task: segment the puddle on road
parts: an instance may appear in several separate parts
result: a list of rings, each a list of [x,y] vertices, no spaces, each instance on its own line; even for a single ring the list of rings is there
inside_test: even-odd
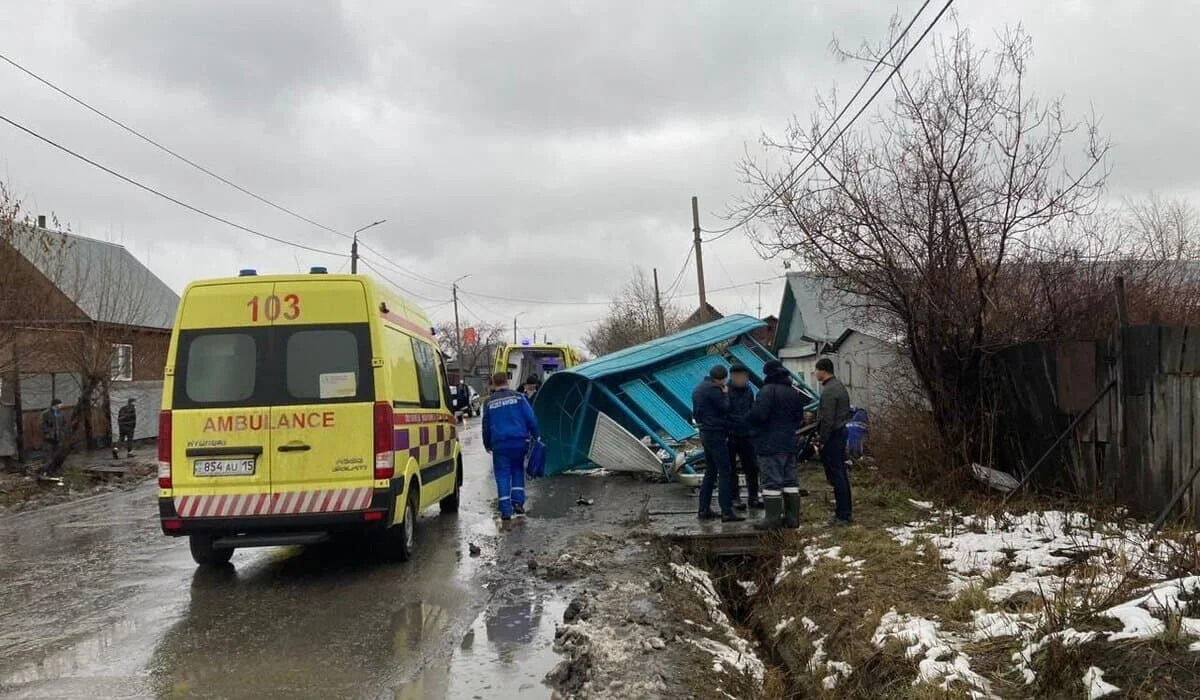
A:
[[[494,599],[482,614],[476,618],[454,651],[448,665],[439,664],[425,669],[414,681],[396,689],[392,697],[396,700],[423,700],[427,698],[469,698],[477,700],[517,697],[550,697],[551,690],[542,681],[562,658],[552,650],[556,627],[567,605],[565,601],[539,591],[507,600]]]

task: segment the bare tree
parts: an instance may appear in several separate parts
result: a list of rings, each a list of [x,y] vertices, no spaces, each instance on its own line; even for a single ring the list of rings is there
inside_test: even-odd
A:
[[[929,399],[937,429],[955,459],[969,461],[981,456],[984,360],[991,349],[1035,336],[1055,325],[1039,313],[1030,313],[1046,290],[1030,278],[1030,269],[1061,268],[1090,253],[1071,225],[1095,209],[1106,172],[1104,164],[1108,146],[1091,122],[1070,121],[1059,99],[1043,102],[1028,94],[1025,81],[1031,41],[1019,29],[1002,36],[996,49],[976,48],[966,30],[958,29],[948,39],[934,43],[931,66],[893,79],[891,105],[878,109],[871,121],[832,144],[818,142],[820,131],[837,111],[832,101],[825,101],[808,129],[795,122],[782,139],[763,139],[768,152],[782,158],[783,170],[747,159],[742,172],[759,193],[748,205],[759,218],[753,236],[765,254],[798,257],[839,289],[866,298],[867,312],[891,321],[909,353],[915,372]],[[893,24],[893,37],[880,47],[843,54],[849,59],[891,64],[908,49],[903,41],[893,54],[887,52],[899,25]],[[795,176],[811,152],[816,164],[812,177]]]
[[[503,343],[506,330],[505,324],[482,321],[470,326],[462,326],[465,336],[467,328],[474,328],[475,338],[473,343],[468,344],[465,338],[456,338],[454,324],[450,322],[441,323],[436,326],[436,335],[442,352],[448,357],[455,357],[460,370],[468,372],[489,364],[494,349]],[[461,356],[457,355],[461,346]]]
[[[654,288],[653,283],[642,268],[636,266],[631,277],[612,301],[607,316],[586,333],[583,340],[585,346],[590,353],[597,357],[660,337]],[[678,307],[668,302],[663,302],[663,313],[667,334],[676,332],[684,319],[684,315]]]
[[[133,349],[142,345],[137,338],[148,328],[154,328],[172,310],[156,308],[149,293],[150,285],[145,277],[150,274],[117,245],[103,243],[98,245],[94,254],[67,257],[57,284],[68,297],[78,300],[92,322],[73,328],[74,338],[53,345],[58,366],[78,377],[80,383],[78,408],[73,414],[73,430],[82,430],[88,444],[99,434],[93,422],[93,411],[98,410],[104,413],[103,427],[112,423],[108,415],[110,389],[113,381],[132,381],[134,364]]]

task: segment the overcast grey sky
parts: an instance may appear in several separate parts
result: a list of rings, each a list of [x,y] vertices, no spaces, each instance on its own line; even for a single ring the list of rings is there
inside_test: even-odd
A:
[[[734,163],[762,130],[778,133],[792,114],[809,115],[814,93],[840,83],[847,94],[858,84],[862,68],[838,63],[827,50],[833,36],[848,44],[883,38],[893,12],[909,18],[921,1],[762,0],[754,2],[564,0],[426,3],[336,0],[6,0],[0,50],[37,73],[252,191],[344,232],[383,217],[389,222],[366,233],[363,240],[412,274],[374,264],[423,300],[438,320],[450,318],[448,281],[466,274],[463,316],[510,323],[518,312],[524,329],[575,342],[636,265],[659,268],[666,287],[680,270],[691,242],[689,196],[699,195],[704,226],[722,226],[716,217],[740,191]],[[958,0],[958,19],[984,43],[1005,26],[1023,22],[1034,41],[1031,85],[1044,95],[1063,94],[1076,114],[1094,109],[1114,142],[1112,196],[1158,191],[1189,195],[1198,185],[1194,66],[1200,65],[1194,2],[1110,0]],[[0,123],[1,172],[34,212],[54,212],[80,234],[122,242],[177,291],[193,278],[230,274],[245,266],[278,273],[320,264],[339,270],[345,261],[256,239],[141,192]],[[348,252],[348,242],[254,201],[146,145],[11,68],[0,63],[0,113],[130,176],[233,221],[314,247]],[[739,234],[706,248],[707,285],[715,289],[778,276],[781,265],[760,260]],[[712,294],[712,302],[725,313],[757,311],[758,290],[752,285]],[[688,268],[680,286],[682,307],[696,305],[694,271]],[[782,285],[777,280],[762,287],[764,313],[776,309]],[[568,304],[510,302],[478,295],[573,301]]]

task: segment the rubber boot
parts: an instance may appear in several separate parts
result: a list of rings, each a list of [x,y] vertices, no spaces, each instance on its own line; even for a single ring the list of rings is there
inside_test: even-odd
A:
[[[761,531],[769,531],[781,528],[783,524],[781,517],[783,509],[783,502],[780,496],[774,495],[767,495],[763,497],[763,502],[765,510],[764,517],[759,521],[754,524],[754,528]]]
[[[787,528],[794,529],[798,528],[800,524],[801,495],[798,493],[792,493],[786,492],[782,494],[783,504],[783,526]]]

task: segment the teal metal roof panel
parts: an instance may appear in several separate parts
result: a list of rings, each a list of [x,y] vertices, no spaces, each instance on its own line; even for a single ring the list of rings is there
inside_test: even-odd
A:
[[[729,316],[662,338],[628,348],[576,366],[564,371],[574,373],[593,380],[643,368],[649,365],[662,363],[676,356],[707,347],[765,326],[765,322],[747,315],[738,315]]]
[[[765,360],[755,353],[752,348],[741,344],[733,344],[728,349],[729,354],[738,362],[745,366],[748,370],[751,376],[760,382],[764,379],[764,370]]]
[[[687,410],[687,415],[691,416],[692,402],[692,393],[713,367],[719,365],[729,368],[729,364],[723,357],[716,355],[707,355],[662,369],[653,375],[660,385],[684,406]]]
[[[673,440],[683,441],[696,435],[697,430],[648,385],[639,378],[621,385],[620,389],[627,399],[636,406],[649,418],[651,423],[663,429]]]

